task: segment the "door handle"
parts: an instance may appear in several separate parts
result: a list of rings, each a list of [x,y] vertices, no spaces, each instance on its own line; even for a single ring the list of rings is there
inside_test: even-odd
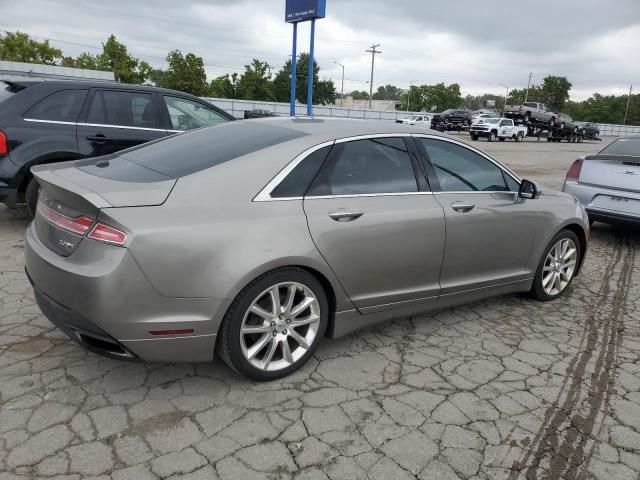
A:
[[[105,142],[109,139],[102,134],[98,134],[94,136],[87,136],[86,139],[92,142],[100,144],[106,143]]]
[[[329,217],[336,221],[341,222],[348,222],[353,221],[361,217],[365,213],[361,211],[341,210],[337,210],[335,211],[329,212]]]
[[[464,213],[468,212],[474,209],[475,208],[475,204],[471,204],[458,202],[457,203],[453,203],[451,206],[453,210]]]

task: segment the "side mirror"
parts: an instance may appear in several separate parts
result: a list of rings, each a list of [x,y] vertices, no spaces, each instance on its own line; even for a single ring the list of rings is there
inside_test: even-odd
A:
[[[532,199],[536,198],[538,191],[536,185],[532,182],[528,180],[524,179],[521,182],[520,187],[518,193],[518,197],[525,199]]]

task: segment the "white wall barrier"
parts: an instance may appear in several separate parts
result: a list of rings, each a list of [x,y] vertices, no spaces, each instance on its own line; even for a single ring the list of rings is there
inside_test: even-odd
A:
[[[401,119],[418,112],[394,111],[387,111],[343,108],[335,106],[314,106],[314,116],[362,119],[389,121],[393,122],[397,119]],[[270,111],[278,115],[289,116],[289,103],[284,103],[228,99],[214,98],[206,98],[208,101],[239,118],[243,118],[245,110],[261,109]],[[611,124],[599,124],[600,136],[618,136],[632,134],[640,134],[640,126],[617,125]],[[296,103],[296,114],[302,116],[306,115],[306,105]]]

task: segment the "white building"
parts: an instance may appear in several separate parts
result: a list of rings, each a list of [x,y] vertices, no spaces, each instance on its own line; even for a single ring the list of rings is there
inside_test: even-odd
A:
[[[110,72],[91,70],[39,64],[5,61],[0,61],[0,80],[14,81],[21,80],[89,80],[114,81],[114,74]]]

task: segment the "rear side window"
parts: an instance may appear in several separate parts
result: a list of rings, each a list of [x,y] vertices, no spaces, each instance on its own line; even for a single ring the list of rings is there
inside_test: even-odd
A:
[[[415,174],[409,153],[403,138],[378,138],[352,141],[341,145],[341,149],[328,161],[307,196],[376,194],[417,192],[418,188]]]
[[[640,156],[640,138],[620,138],[615,141],[603,149],[599,154],[606,155],[631,156]]]
[[[326,158],[332,146],[328,146],[319,149],[309,155],[296,166],[287,176],[271,193],[271,198],[282,198],[303,197]]]
[[[150,128],[158,128],[155,110],[153,103],[152,95],[148,93],[136,92],[112,91],[97,91],[93,98],[86,121],[92,124],[109,125],[127,127]]]
[[[25,113],[24,118],[29,119],[70,122],[76,122],[84,102],[87,94],[87,90],[61,90],[50,95],[42,100]]]
[[[119,155],[130,161],[175,178],[197,172],[266,148],[308,135],[296,130],[259,123],[229,122],[223,124],[180,134],[123,151]]]

